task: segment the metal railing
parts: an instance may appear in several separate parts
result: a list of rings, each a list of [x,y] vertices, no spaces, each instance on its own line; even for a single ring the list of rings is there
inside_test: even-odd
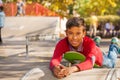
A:
[[[105,79],[106,80],[120,80],[120,75],[119,77],[120,73],[119,70],[120,72],[120,70],[115,69],[117,68],[113,68],[109,70],[107,75]]]
[[[26,59],[28,59],[29,53],[29,48],[30,42],[44,41],[53,41],[57,42],[59,38],[58,34],[36,34],[32,35],[26,35]]]

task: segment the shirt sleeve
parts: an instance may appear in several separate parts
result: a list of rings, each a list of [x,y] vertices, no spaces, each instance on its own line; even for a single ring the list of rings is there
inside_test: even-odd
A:
[[[63,51],[63,45],[62,47],[61,43],[58,43],[55,48],[53,56],[50,62],[50,68],[51,70],[54,66],[59,65],[62,59],[62,56],[64,52]]]
[[[80,70],[87,70],[87,69],[90,69],[93,68],[96,59],[96,56],[93,54],[96,53],[96,45],[94,44],[94,42],[89,43],[89,45],[87,44],[87,48],[86,45],[84,45],[84,53],[86,57],[86,60],[84,62],[81,63],[76,65]],[[93,59],[94,58],[94,59]],[[93,61],[94,60],[94,61]]]

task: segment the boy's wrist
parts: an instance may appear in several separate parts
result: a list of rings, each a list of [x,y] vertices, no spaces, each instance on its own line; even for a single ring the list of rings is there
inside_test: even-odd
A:
[[[76,72],[80,71],[78,67],[76,66],[72,66],[70,69],[72,73],[75,72]]]

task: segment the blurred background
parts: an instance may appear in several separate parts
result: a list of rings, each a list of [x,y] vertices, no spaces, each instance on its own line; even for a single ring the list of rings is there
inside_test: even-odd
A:
[[[63,20],[67,19],[74,16],[78,17],[82,17],[84,18],[86,22],[85,23],[88,32],[87,32],[90,37],[94,37],[94,34],[93,36],[89,35],[90,31],[91,20],[91,14],[95,14],[95,15],[97,18],[97,30],[96,35],[106,38],[107,35],[107,37],[111,37],[115,36],[120,37],[120,0],[87,0],[23,0],[23,1],[25,5],[24,7],[25,13],[24,17],[25,16],[58,16]],[[16,16],[17,10],[17,0],[3,0],[4,10],[6,16]],[[112,23],[113,27],[113,28],[110,29],[110,34],[106,34],[107,32],[105,28],[105,25],[108,21]]]

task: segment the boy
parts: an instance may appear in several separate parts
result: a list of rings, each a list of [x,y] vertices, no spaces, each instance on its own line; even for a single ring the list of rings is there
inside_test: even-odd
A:
[[[54,54],[50,62],[50,68],[52,71],[55,77],[60,78],[66,77],[67,76],[74,72],[76,72],[84,70],[92,69],[95,63],[100,66],[103,66],[104,65],[111,68],[112,67],[114,66],[114,62],[110,62],[112,61],[105,55],[105,57],[102,52],[99,47],[97,47],[94,41],[90,38],[84,35],[86,35],[86,29],[84,25],[84,20],[82,18],[74,17],[70,19],[69,19],[66,24],[66,37],[58,42],[54,51]],[[61,64],[60,63],[65,52],[67,52],[68,51],[76,51],[82,53],[86,58],[86,60],[84,62],[74,65],[70,67],[67,67]],[[117,51],[118,51],[118,48],[114,46],[112,46],[111,52],[108,53],[111,58],[111,54],[114,54],[113,48],[114,49]],[[104,57],[105,59],[106,60],[105,61],[104,62]],[[116,60],[116,56],[115,59],[113,60]],[[106,61],[107,60],[108,60],[110,61]]]

